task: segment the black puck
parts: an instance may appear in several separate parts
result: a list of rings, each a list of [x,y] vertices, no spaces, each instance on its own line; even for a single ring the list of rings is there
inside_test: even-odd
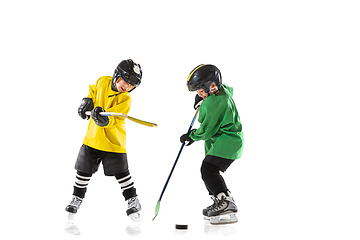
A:
[[[188,225],[184,225],[176,224],[175,228],[179,230],[187,230],[188,229]]]

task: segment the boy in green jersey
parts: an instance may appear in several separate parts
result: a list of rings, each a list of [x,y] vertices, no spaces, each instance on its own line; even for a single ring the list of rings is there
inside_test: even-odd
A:
[[[221,73],[217,67],[213,65],[205,64],[197,67],[191,72],[188,78],[187,83],[189,91],[197,91],[195,102],[195,108],[199,106],[199,117],[200,127],[182,135],[180,141],[185,142],[187,146],[191,144],[195,141],[205,140],[205,157],[202,164],[201,169],[202,178],[206,187],[214,202],[215,203],[203,210],[204,219],[209,219],[212,224],[232,223],[238,221],[235,215],[237,208],[233,199],[220,172],[225,172],[235,159],[239,159],[242,155],[244,139],[239,115],[233,99],[233,89],[227,85],[222,83]],[[224,219],[219,216],[229,215],[230,219]],[[201,105],[198,104],[203,101]]]

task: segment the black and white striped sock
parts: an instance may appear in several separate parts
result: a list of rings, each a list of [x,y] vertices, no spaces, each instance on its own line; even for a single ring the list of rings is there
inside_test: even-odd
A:
[[[75,182],[73,195],[83,199],[85,196],[85,195],[89,181],[90,181],[92,174],[83,173],[78,171],[76,175],[76,179]]]
[[[117,179],[117,180],[120,185],[122,190],[124,191],[129,189],[133,187],[134,185],[133,180],[132,182],[130,174],[126,176],[119,179]]]
[[[125,198],[125,200],[128,200],[130,198],[135,197],[137,196],[136,191],[136,190],[134,187],[134,183],[130,174],[128,170],[127,172],[120,174],[115,175],[115,176],[123,191],[123,195]]]
[[[80,173],[78,172],[76,175],[75,187],[80,188],[85,188],[87,187],[89,182],[91,178],[91,175],[90,177],[88,176],[84,176]]]

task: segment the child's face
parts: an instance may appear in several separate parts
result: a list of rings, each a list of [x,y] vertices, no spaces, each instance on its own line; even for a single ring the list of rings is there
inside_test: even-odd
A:
[[[197,94],[205,100],[209,95],[209,94],[213,94],[217,95],[218,91],[218,89],[215,82],[214,82],[210,85],[210,89],[209,93],[206,93],[202,88],[198,90],[197,89]]]
[[[197,94],[204,99],[206,99],[208,96],[207,92],[206,94],[205,92],[202,88],[198,90],[197,89]]]
[[[133,89],[134,87],[121,78],[119,78],[117,82],[115,84],[118,91],[118,92],[122,93],[127,92]]]

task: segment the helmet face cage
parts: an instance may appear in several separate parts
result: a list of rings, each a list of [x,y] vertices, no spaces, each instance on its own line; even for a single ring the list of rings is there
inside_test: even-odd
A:
[[[115,84],[120,76],[125,82],[126,82],[130,84],[135,87],[137,87],[139,86],[141,82],[140,79],[133,75],[132,75],[129,73],[120,68],[117,68],[115,71],[114,76],[116,76],[115,82]]]
[[[194,83],[188,82],[187,86],[188,86],[189,91],[196,91],[200,89],[203,89],[207,94],[210,90],[210,86],[212,82],[213,81],[207,81],[209,82],[201,83],[196,82]]]
[[[141,66],[140,65],[135,63],[130,59],[129,60],[125,60],[121,62],[120,63],[115,70],[114,73],[111,85],[112,85],[112,90],[117,91],[115,84],[118,80],[120,77],[126,82],[133,86],[135,88],[139,86],[141,82],[142,74]]]

